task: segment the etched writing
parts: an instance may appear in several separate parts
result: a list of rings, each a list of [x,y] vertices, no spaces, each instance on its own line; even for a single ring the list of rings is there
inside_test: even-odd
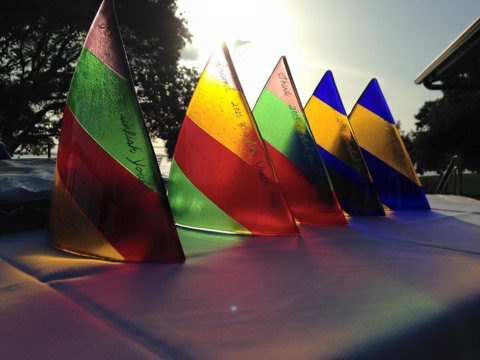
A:
[[[243,114],[240,108],[239,104],[233,101],[231,101],[231,104],[234,110],[234,116],[238,118],[243,117]]]
[[[125,141],[129,152],[132,157],[126,156],[126,160],[134,166],[134,173],[139,181],[146,184],[147,181],[145,172],[146,168],[145,160],[142,155],[143,149],[135,145],[138,135],[134,128],[133,124],[130,124],[124,114],[120,114],[120,116],[122,127],[122,131],[125,137]]]
[[[144,159],[139,159],[135,160],[131,159],[127,156],[126,158],[129,162],[135,166],[135,174],[140,182],[147,184],[146,183],[146,176],[144,171],[146,168],[146,164],[144,163]]]
[[[313,168],[317,168],[318,156],[315,156],[317,151],[316,146],[310,133],[308,129],[304,118],[297,109],[290,105],[289,106],[291,114],[294,121],[296,131],[299,136],[300,141],[304,152],[304,157]]]
[[[295,123],[300,122],[303,124],[304,124],[303,117],[297,109],[291,105],[289,105],[289,107],[292,119],[294,119]],[[305,131],[306,130],[306,126],[304,126]]]
[[[257,153],[257,143],[258,143],[257,139],[255,135],[251,130],[251,126],[250,128],[247,124],[247,122],[244,121],[237,124],[237,126],[242,130],[243,134],[243,141],[245,144],[249,153],[252,157],[255,157]]]
[[[256,160],[253,164],[253,166],[257,172],[261,183],[265,190],[268,196],[270,203],[271,207],[276,207],[281,204],[278,193],[272,186],[274,186],[274,184],[267,174],[264,172],[270,167],[269,163],[262,159],[260,160]],[[246,146],[248,152],[252,158],[255,158],[257,154],[257,150],[260,145],[256,133],[252,131],[251,126],[247,126],[247,122],[244,121],[237,124],[243,132],[243,142]]]
[[[280,83],[282,90],[283,94],[286,96],[291,96],[293,95],[290,90],[290,83],[287,76],[282,72],[278,72],[277,75],[278,79],[280,79]]]
[[[99,32],[105,36],[109,36],[111,33],[111,32],[107,23],[105,22],[103,22],[98,25],[99,31]]]
[[[255,169],[258,175],[260,181],[266,192],[272,207],[277,207],[281,205],[281,200],[280,198],[274,182],[268,175],[271,171],[271,166],[267,160],[255,160],[258,154],[259,149],[262,150],[262,145],[257,133],[252,124],[252,120],[248,112],[246,114],[242,103],[243,101],[241,94],[239,99],[230,101],[230,105],[232,106],[234,120],[238,119],[236,125],[242,132],[242,143],[243,147],[242,151],[247,153],[251,158],[252,160],[248,161]],[[214,65],[223,84],[224,91],[227,93],[231,93],[233,91],[231,74],[228,72],[228,68],[226,64],[217,61]]]
[[[265,173],[265,169],[270,166],[266,164],[264,160],[259,160],[254,164],[254,168],[256,169],[263,187],[264,186],[270,201],[270,205],[273,207],[277,207],[281,205],[278,192],[274,191],[272,188],[273,183],[269,177]]]
[[[230,92],[234,86],[232,83],[231,75],[227,69],[228,69],[227,64],[222,63],[218,61],[214,64],[214,65],[223,84],[224,89],[226,92]]]
[[[120,114],[121,121],[122,125],[122,132],[124,133],[126,141],[129,151],[131,154],[135,154],[138,152],[142,152],[142,149],[136,146],[135,147],[135,142],[137,135],[137,134],[134,130],[132,124],[129,124],[126,118],[123,114]]]
[[[357,170],[363,169],[361,162],[363,161],[360,154],[360,151],[352,135],[352,132],[346,121],[340,118],[336,118],[339,123],[339,127],[340,137],[345,145],[346,146],[346,150],[349,155],[352,162],[353,167]]]

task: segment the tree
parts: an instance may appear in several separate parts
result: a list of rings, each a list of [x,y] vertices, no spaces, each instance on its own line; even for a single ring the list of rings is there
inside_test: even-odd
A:
[[[443,92],[443,97],[433,101],[426,102],[416,115],[416,131],[413,136],[412,155],[420,171],[431,170],[439,172],[443,171],[453,155],[460,155],[464,169],[479,172],[480,170],[480,90],[448,90]]]
[[[53,144],[52,138],[58,136],[59,122],[66,99],[68,88],[85,35],[101,0],[69,1],[52,0],[45,2],[30,0],[16,1],[2,0],[0,12],[0,136],[10,153],[17,151],[42,151]],[[152,134],[166,139],[168,151],[171,155],[180,124],[197,78],[196,71],[178,65],[181,50],[191,38],[185,19],[176,15],[176,0],[116,0],[117,12],[123,39],[132,70],[134,81],[147,125]]]

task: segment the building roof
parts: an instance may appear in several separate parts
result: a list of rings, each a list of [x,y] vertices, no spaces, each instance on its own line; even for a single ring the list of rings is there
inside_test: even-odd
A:
[[[474,69],[478,71],[480,68],[480,17],[479,17],[468,27],[442,52],[434,59],[432,63],[428,66],[419,74],[415,80],[416,84],[424,83],[426,87],[437,81],[462,73],[468,73],[470,69]]]

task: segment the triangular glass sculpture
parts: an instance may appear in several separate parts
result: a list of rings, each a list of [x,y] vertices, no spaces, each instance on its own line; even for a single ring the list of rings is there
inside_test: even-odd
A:
[[[304,109],[317,144],[326,166],[342,209],[350,215],[386,215],[380,201],[348,120],[343,104],[331,72],[327,71],[320,81]]]
[[[271,158],[281,187],[294,217],[301,223],[319,225],[342,225],[347,223],[334,193],[326,170],[308,125],[285,57],[281,57],[258,99],[253,111],[254,116]]]
[[[373,78],[360,97],[349,116],[350,123],[354,131],[378,193],[382,202],[391,209],[430,209],[428,201],[407,151],[377,80]]]
[[[57,248],[82,255],[120,261],[144,261],[177,262],[185,259],[175,226],[158,166],[134,90],[129,68],[118,28],[113,0],[104,0],[101,5],[88,34],[73,76],[64,113],[58,153],[50,217],[50,242]]]
[[[168,191],[174,216],[177,224],[194,228],[231,233],[263,235],[298,235],[298,229],[282,193],[268,155],[240,85],[227,48],[223,46],[222,50],[213,54],[201,76],[189,105],[177,143],[171,168]]]

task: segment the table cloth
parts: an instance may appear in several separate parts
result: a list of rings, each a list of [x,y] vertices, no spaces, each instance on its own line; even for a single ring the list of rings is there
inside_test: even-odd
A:
[[[63,253],[48,246],[46,228],[8,234],[0,237],[0,359],[22,359],[163,358],[186,359],[296,359],[444,357],[478,357],[480,353],[480,201],[458,196],[429,195],[432,211],[389,212],[387,217],[350,217],[348,226],[342,228],[301,226],[301,237],[261,237],[214,234],[184,229],[178,230],[188,260],[183,264],[122,264],[83,258]]]

